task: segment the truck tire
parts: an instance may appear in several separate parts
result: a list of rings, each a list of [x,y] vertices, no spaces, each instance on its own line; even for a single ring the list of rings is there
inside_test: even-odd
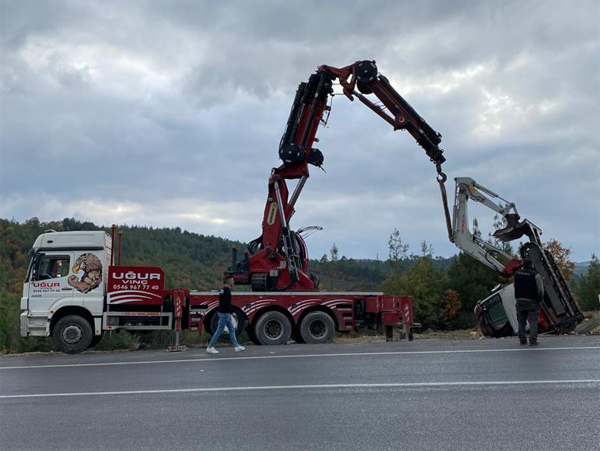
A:
[[[292,327],[290,322],[286,315],[277,311],[269,311],[262,315],[256,322],[254,326],[254,332],[259,342],[263,345],[276,345],[285,344],[290,338]]]
[[[92,341],[93,335],[92,327],[88,321],[80,316],[76,315],[69,315],[60,319],[55,325],[52,332],[53,339],[58,349],[67,354],[76,354],[84,351],[89,348]]]
[[[235,308],[233,309],[237,316],[236,334],[236,338],[239,338],[244,331],[246,327],[246,321],[245,316],[241,310]],[[219,318],[217,312],[212,315],[210,323],[211,329],[210,333],[212,336],[217,329]],[[226,342],[230,341],[229,332],[224,332],[219,339],[219,341]]]
[[[318,344],[330,342],[333,338],[335,330],[335,324],[332,318],[327,313],[320,311],[314,311],[305,316],[300,325],[300,333],[305,342],[309,344]]]

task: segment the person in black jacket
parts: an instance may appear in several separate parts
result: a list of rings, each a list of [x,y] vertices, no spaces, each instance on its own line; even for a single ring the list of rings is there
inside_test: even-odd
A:
[[[526,322],[529,321],[529,342],[531,346],[537,345],[538,325],[538,319],[540,308],[544,295],[544,289],[542,277],[535,270],[531,259],[527,258],[523,260],[523,267],[514,273],[514,281],[516,304],[518,327],[518,334],[521,346],[527,344],[526,333]]]
[[[238,344],[235,332],[235,328],[231,317],[237,318],[236,314],[233,310],[231,304],[231,288],[234,284],[234,278],[230,276],[224,278],[224,286],[219,294],[219,305],[217,313],[219,318],[218,326],[207,348],[207,353],[214,354],[220,353],[214,347],[214,346],[220,337],[226,326],[228,327],[229,335],[236,352],[244,351],[246,348]]]

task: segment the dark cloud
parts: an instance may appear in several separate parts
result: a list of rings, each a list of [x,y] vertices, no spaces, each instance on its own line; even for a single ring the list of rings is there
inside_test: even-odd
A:
[[[555,237],[572,248],[575,259],[586,260],[592,252],[600,253],[600,137],[598,133],[600,93],[600,5],[595,1],[507,1],[503,2],[455,1],[287,2],[107,1],[1,1],[0,86],[0,216],[22,220],[35,215],[47,220],[70,216],[106,223],[115,221],[160,226],[178,226],[199,232],[247,240],[259,235],[270,167],[278,165],[277,148],[296,88],[321,64],[342,66],[362,58],[377,59],[379,68],[443,138],[449,177],[469,176],[518,204],[519,212],[544,228],[544,237]],[[445,256],[455,251],[446,238],[434,168],[410,136],[390,127],[358,103],[336,96],[328,128],[319,131],[327,174],[315,169],[297,206],[294,225],[322,225],[326,229],[310,238],[312,255],[322,255],[335,241],[344,255],[359,257],[387,256],[387,239],[395,226],[416,251],[424,238]],[[473,208],[479,218],[490,213]]]

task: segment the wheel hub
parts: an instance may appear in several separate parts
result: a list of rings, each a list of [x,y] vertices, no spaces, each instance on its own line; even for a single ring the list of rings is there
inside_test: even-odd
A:
[[[272,320],[268,322],[267,323],[264,330],[266,335],[271,339],[275,340],[279,338],[280,338],[283,333],[283,329],[282,324],[278,321]]]
[[[63,341],[69,344],[74,344],[80,341],[83,334],[82,329],[75,325],[69,325],[63,330],[62,335]]]
[[[319,321],[313,321],[310,325],[309,330],[311,335],[315,338],[322,338],[326,333],[326,329],[327,329],[323,321],[317,320]]]

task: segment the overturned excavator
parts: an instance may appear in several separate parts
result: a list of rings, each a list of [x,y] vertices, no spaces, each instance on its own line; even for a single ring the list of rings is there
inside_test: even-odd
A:
[[[527,219],[521,220],[514,203],[507,201],[494,192],[467,177],[454,178],[456,183],[455,202],[449,236],[451,241],[464,252],[508,278],[521,266],[523,258],[531,259],[537,272],[542,276],[545,292],[540,311],[539,324],[539,332],[570,332],[582,321],[583,316],[566,282],[551,253],[543,247],[540,237],[542,233],[541,229]],[[495,288],[491,295],[477,304],[475,313],[483,333],[490,337],[499,337],[511,335],[517,331],[516,302],[513,283],[506,286]],[[495,231],[492,236],[500,242],[507,242],[526,237],[526,242],[519,247],[520,259],[506,253],[499,247],[485,240],[470,231],[467,205],[469,200],[482,204],[491,209],[503,219],[504,227]],[[496,203],[493,199],[500,199]]]

